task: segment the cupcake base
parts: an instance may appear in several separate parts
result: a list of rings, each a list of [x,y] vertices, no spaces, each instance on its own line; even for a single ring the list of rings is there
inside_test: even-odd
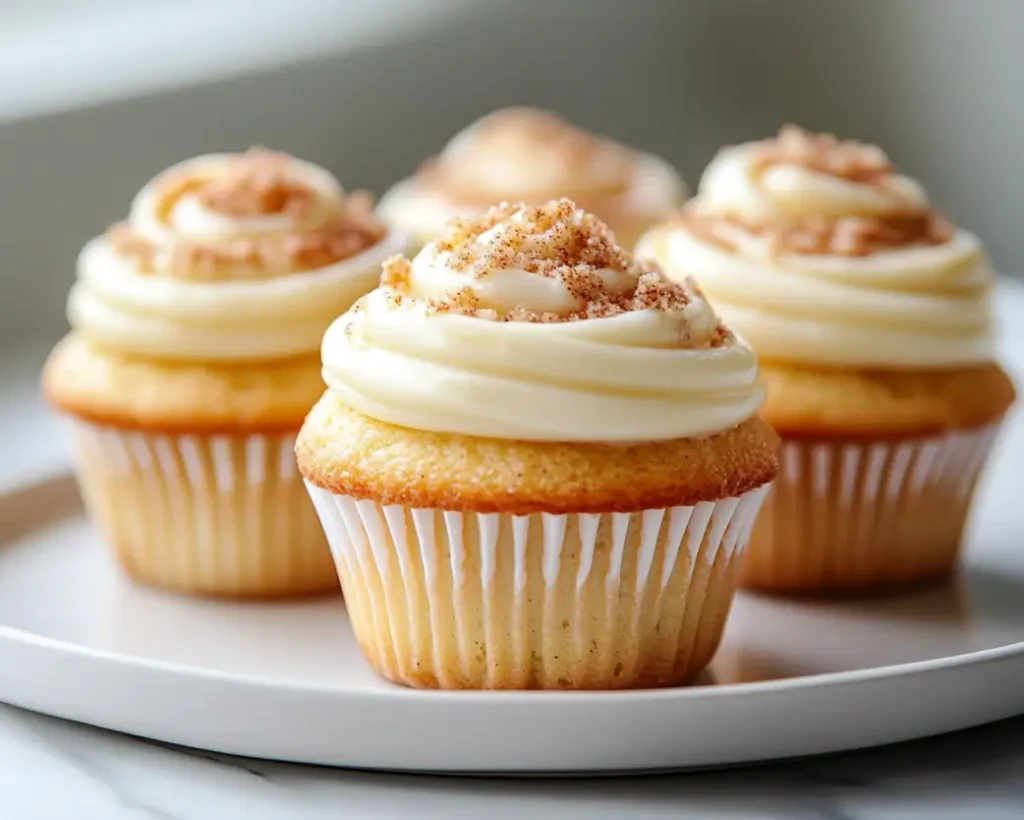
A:
[[[818,593],[833,591],[860,591],[919,582],[949,574],[957,564],[963,532],[977,479],[996,438],[998,424],[919,440],[859,442],[783,440],[779,475],[755,528],[741,575],[741,586],[769,592]]]
[[[264,435],[164,435],[106,427],[75,420],[72,427],[79,483],[88,510],[103,532],[121,566],[135,579],[145,584],[191,594],[239,597],[282,597],[336,590],[338,583],[330,553],[294,462],[294,434]]]
[[[369,663],[384,678],[412,687],[450,689],[606,689],[668,686],[689,682],[708,664],[718,645],[734,592],[739,561],[767,487],[715,502],[630,513],[520,515],[447,511],[381,504],[334,493],[307,482],[337,564],[354,632]]]

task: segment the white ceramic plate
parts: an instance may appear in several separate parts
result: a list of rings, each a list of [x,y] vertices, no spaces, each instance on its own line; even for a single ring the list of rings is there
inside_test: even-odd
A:
[[[194,601],[139,588],[118,574],[81,510],[75,487],[66,479],[31,487],[0,500],[0,699],[35,710],[165,741],[235,754],[332,765],[409,770],[481,772],[559,772],[644,770],[729,764],[835,751],[943,732],[1024,712],[1024,510],[1014,474],[1024,455],[1024,426],[1015,423],[986,489],[963,576],[945,586],[871,601],[799,604],[740,595],[719,653],[701,685],[676,690],[604,693],[439,693],[404,690],[377,680],[362,660],[338,598],[291,604],[246,604]]]

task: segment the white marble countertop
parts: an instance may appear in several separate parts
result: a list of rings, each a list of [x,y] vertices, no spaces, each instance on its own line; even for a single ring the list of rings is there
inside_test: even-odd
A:
[[[176,749],[34,714],[0,704],[0,818],[16,820],[229,820],[236,817],[256,820],[352,817],[415,818],[666,818],[691,817],[881,820],[1007,820],[1024,817],[1024,718],[910,744],[755,769],[602,780],[495,780],[396,775],[312,768],[250,760],[238,760],[199,751]],[[40,403],[35,386],[42,353],[29,350],[0,356],[0,490],[65,469],[68,455],[58,429]],[[1024,343],[1024,330],[1012,326],[1017,343]]]
[[[777,820],[1007,820],[1024,817],[1024,718],[965,732],[883,749],[755,769],[602,780],[505,780],[395,775],[294,766],[170,748],[2,706],[0,710],[0,817],[22,820],[233,820],[301,820],[317,818],[586,818],[654,818],[711,817]]]

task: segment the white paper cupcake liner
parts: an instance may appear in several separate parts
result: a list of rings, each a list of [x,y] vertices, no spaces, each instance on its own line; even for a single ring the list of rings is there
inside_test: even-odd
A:
[[[865,442],[806,442],[785,439],[782,446],[780,472],[755,531],[742,575],[742,585],[764,589],[811,591],[861,587],[917,581],[946,573],[955,565],[975,486],[998,433],[997,425],[927,439]]]
[[[337,578],[325,540],[295,464],[294,434],[233,436],[165,435],[99,426],[75,420],[72,427],[80,485],[88,511],[101,528],[123,566],[137,579],[157,586],[200,594],[258,596],[292,595],[337,588]]]
[[[677,684],[692,679],[708,663],[718,644],[735,585],[736,568],[768,487],[762,487],[741,496],[684,507],[628,513],[512,516],[387,506],[335,494],[307,483],[337,565],[355,634],[369,661],[382,676],[407,685],[434,688],[622,688]]]

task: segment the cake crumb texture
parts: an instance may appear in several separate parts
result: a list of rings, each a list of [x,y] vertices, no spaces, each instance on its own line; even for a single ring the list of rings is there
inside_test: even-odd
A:
[[[419,508],[524,514],[536,512],[627,512],[692,504],[738,495],[771,481],[777,470],[778,437],[761,419],[753,418],[728,431],[707,437],[627,445],[509,441],[412,430],[376,421],[354,411],[328,391],[312,410],[300,434],[296,449],[301,472],[313,483],[336,494]]]
[[[70,334],[56,345],[43,371],[42,390],[48,402],[59,410],[97,424],[164,432],[222,433],[278,432],[298,429],[306,413],[324,389],[319,356],[314,354],[276,362],[222,365],[153,360],[116,353]]]
[[[1008,375],[996,364],[940,370],[847,370],[793,366],[762,360],[761,372],[768,389],[768,398],[761,415],[785,437],[799,436],[869,438],[928,436],[953,430],[974,428],[995,422],[1005,414],[1015,399],[1015,389]]]

